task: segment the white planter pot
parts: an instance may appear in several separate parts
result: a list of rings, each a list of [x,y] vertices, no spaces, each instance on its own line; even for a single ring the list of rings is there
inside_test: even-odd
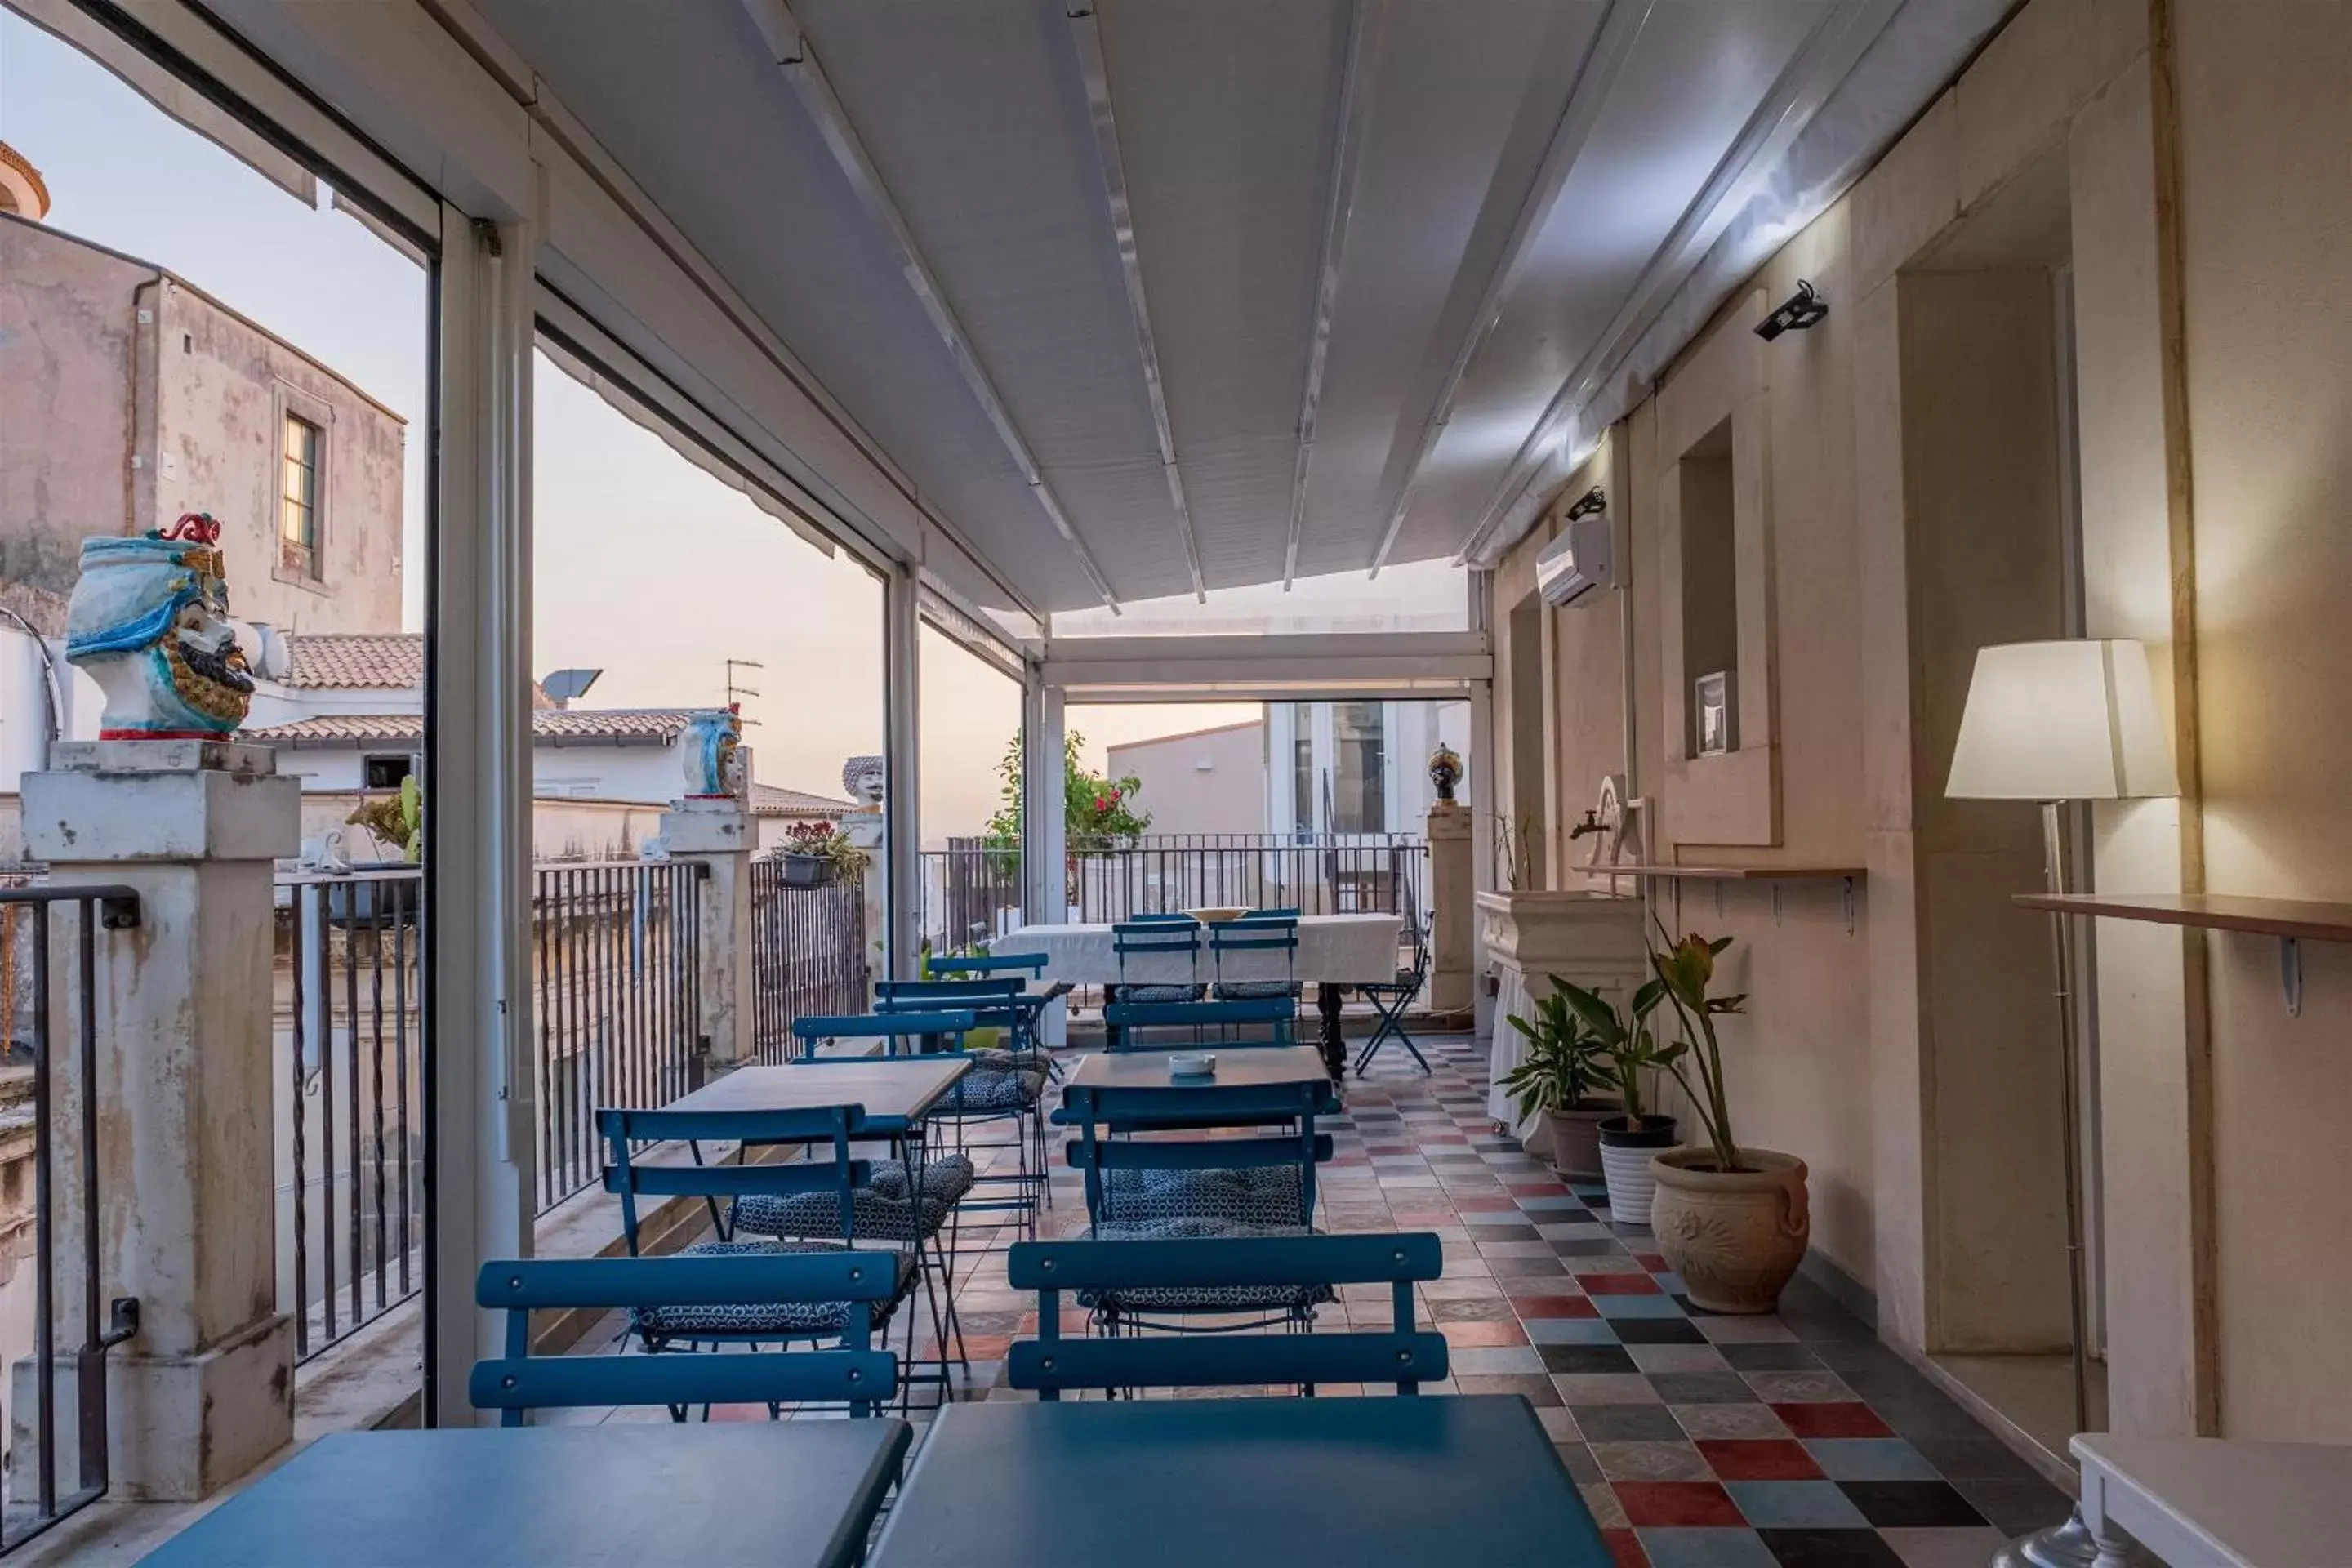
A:
[[[1652,1156],[1675,1144],[1675,1121],[1667,1117],[1644,1118],[1644,1127],[1636,1132],[1620,1117],[1613,1128],[1606,1122],[1601,1137],[1601,1163],[1609,1194],[1611,1222],[1619,1225],[1650,1226],[1655,1183],[1651,1165]]]

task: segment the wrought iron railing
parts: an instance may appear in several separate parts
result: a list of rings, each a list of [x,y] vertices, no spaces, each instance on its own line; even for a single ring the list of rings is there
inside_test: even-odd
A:
[[[709,1048],[701,1029],[698,884],[709,868],[690,860],[542,866],[535,871],[534,938],[537,995],[535,1089],[538,1106],[539,1209],[541,1213],[600,1179],[603,1159],[593,1127],[595,1110],[611,1106],[659,1106],[699,1085]]]
[[[771,858],[751,863],[752,959],[754,981],[753,1046],[761,1061],[782,1061],[789,1050],[792,1021],[801,1016],[853,1014],[866,1010],[871,968],[866,929],[864,889],[854,882],[797,887],[787,880],[786,863]]]
[[[409,1299],[422,1286],[424,1230],[425,1050],[421,871],[406,868],[279,876],[275,978],[277,1071],[286,1089],[277,1109],[279,1300],[293,1322],[298,1360],[308,1358]]]
[[[0,1552],[15,1550],[105,1494],[109,1485],[108,1350],[138,1331],[138,1300],[107,1297],[101,1274],[97,1059],[100,932],[133,928],[140,921],[138,894],[127,886],[0,886],[0,1028],[16,1059],[20,1046],[28,1062],[33,1289],[30,1394],[36,1410],[9,1412],[14,1431],[33,1433],[33,1454],[11,1453],[5,1499],[0,1499]],[[70,1377],[72,1477],[61,1479],[58,1410],[61,1373]],[[60,1292],[60,1205],[69,1205],[75,1279]],[[27,1126],[22,1100],[0,1116],[0,1131]],[[69,1367],[60,1368],[59,1342],[73,1344]],[[61,1097],[60,1070],[70,1074],[72,1091]],[[66,1004],[61,1019],[57,977],[63,977]]]
[[[1167,834],[1070,846],[1066,859],[1065,886],[1072,920],[1101,922],[1204,907],[1297,908],[1304,913],[1395,912],[1421,921],[1427,917],[1427,843],[1416,834]],[[972,839],[950,839],[948,849],[925,852],[925,936],[935,949],[955,949],[992,936],[1018,921],[1022,899],[1019,852]]]

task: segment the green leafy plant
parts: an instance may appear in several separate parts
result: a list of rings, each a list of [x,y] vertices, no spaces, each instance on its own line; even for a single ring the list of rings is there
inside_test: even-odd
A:
[[[1565,983],[1552,976],[1553,993],[1534,1002],[1534,1022],[1515,1014],[1506,1020],[1528,1041],[1526,1058],[1500,1081],[1522,1117],[1580,1108],[1592,1092],[1611,1082],[1612,1073],[1599,1036],[1562,992]]]
[[[347,825],[362,826],[383,844],[398,847],[405,863],[420,864],[423,857],[424,795],[419,780],[413,773],[404,778],[395,795],[363,800],[346,818]]]
[[[1706,1131],[1718,1172],[1740,1171],[1738,1145],[1734,1138],[1716,1018],[1743,1013],[1746,994],[1711,995],[1716,959],[1733,942],[1729,936],[1711,940],[1689,933],[1663,952],[1652,952],[1651,962],[1666,1002],[1674,1008],[1685,1052],[1665,1066],[1690,1100]]]
[[[854,846],[845,832],[833,822],[817,820],[793,823],[785,827],[782,847],[783,853],[818,857],[827,862],[835,881],[856,882],[863,877],[871,860],[867,852]]]
[[[1683,1040],[1662,1041],[1651,1026],[1651,1018],[1666,995],[1664,981],[1653,978],[1635,991],[1629,1008],[1623,1011],[1598,993],[1554,977],[1551,984],[1592,1033],[1607,1059],[1609,1073],[1631,1119],[1637,1121],[1648,1113],[1648,1089],[1658,1071],[1670,1071],[1688,1048]]]

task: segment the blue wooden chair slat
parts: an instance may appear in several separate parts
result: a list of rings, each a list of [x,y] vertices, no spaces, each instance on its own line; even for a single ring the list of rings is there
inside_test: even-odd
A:
[[[475,1364],[467,1385],[474,1406],[518,1414],[530,1409],[592,1405],[672,1405],[802,1402],[848,1402],[857,1406],[886,1401],[895,1394],[898,1360],[893,1352],[870,1350],[573,1356],[488,1360]]]
[[[872,1326],[877,1305],[894,1300],[905,1274],[892,1252],[835,1252],[709,1257],[493,1260],[477,1274],[477,1305],[508,1312],[505,1354],[476,1364],[469,1377],[469,1395],[477,1407],[501,1410],[505,1425],[520,1425],[527,1409],[562,1405],[756,1403],[842,1399],[861,1416],[896,1393],[898,1363],[894,1353],[872,1349]],[[530,1353],[530,1313],[537,1309],[706,1307],[848,1302],[840,1350],[736,1354],[683,1353],[533,1358]]]
[[[940,1008],[922,1012],[802,1017],[793,1021],[792,1030],[795,1037],[806,1042],[823,1038],[887,1037],[923,1034],[962,1034],[976,1026],[972,1011]]]
[[[895,1292],[900,1270],[896,1256],[888,1252],[831,1251],[791,1254],[486,1261],[478,1273],[477,1301],[485,1310],[750,1304],[777,1301],[887,1301]]]
[[[1270,1237],[1150,1240],[1092,1240],[1081,1238],[1014,1244],[1008,1254],[1008,1280],[1014,1289],[1111,1289],[1160,1284],[1217,1286],[1307,1282],[1338,1284],[1412,1283],[1442,1278],[1444,1259],[1440,1237],[1428,1231]]]
[[[1087,1120],[1119,1121],[1179,1117],[1202,1120],[1202,1125],[1252,1126],[1333,1110],[1336,1092],[1326,1079],[1313,1082],[1186,1086],[1092,1086],[1074,1084],[1066,1089],[1063,1110],[1055,1119],[1066,1124],[1082,1124]]]
[[[618,1138],[626,1142],[695,1141],[752,1142],[782,1142],[829,1138],[843,1127],[856,1127],[864,1119],[863,1106],[801,1110],[677,1110],[605,1108],[595,1112],[598,1136],[608,1142]]]
[[[1039,1336],[1014,1342],[1007,1360],[1011,1384],[1051,1402],[1066,1389],[1297,1383],[1310,1392],[1318,1383],[1393,1382],[1403,1394],[1448,1374],[1448,1351],[1442,1334],[1414,1331],[1413,1283],[1443,1273],[1442,1247],[1433,1233],[1265,1237],[1223,1239],[1063,1241],[1018,1244],[1010,1250],[1007,1277],[1014,1289],[1039,1290]],[[1062,1292],[1130,1289],[1184,1290],[1384,1282],[1391,1286],[1391,1328],[1386,1332],[1067,1340],[1059,1332]]]
[[[1041,953],[1029,954],[927,955],[925,963],[926,976],[938,977],[961,973],[984,974],[999,971],[1025,973],[1030,978],[1041,978],[1048,962],[1047,956]]]
[[[1401,1385],[1443,1380],[1449,1370],[1446,1342],[1438,1333],[1411,1331],[1241,1335],[1211,1338],[1187,1335],[1109,1339],[1020,1340],[1009,1348],[1010,1385],[1054,1399],[1064,1389],[1211,1386],[1274,1384],[1396,1383]]]
[[[634,1162],[625,1171],[617,1165],[605,1167],[603,1183],[604,1190],[616,1195],[629,1191],[640,1196],[726,1198],[747,1195],[782,1197],[836,1190],[841,1181],[832,1163],[674,1165]],[[850,1184],[860,1186],[871,1179],[871,1163],[866,1160],[852,1160],[847,1169]]]
[[[1211,1170],[1297,1163],[1300,1158],[1300,1142],[1295,1138],[1198,1140],[1182,1142],[1161,1141],[1146,1143],[1106,1140],[1093,1146],[1095,1162],[1100,1170]],[[1065,1144],[1066,1159],[1073,1168],[1085,1169],[1090,1159],[1090,1147],[1084,1140],[1072,1140]],[[1314,1158],[1318,1163],[1330,1162],[1335,1147],[1329,1134],[1315,1134],[1312,1145]]]
[[[1186,1026],[1204,1027],[1287,1023],[1296,1012],[1285,998],[1155,1003],[1112,1003],[1105,1011],[1106,1020],[1138,1027]]]
[[[898,1001],[924,998],[945,999],[1018,996],[1026,987],[1026,980],[1017,977],[1010,979],[935,979],[875,982],[877,998]]]

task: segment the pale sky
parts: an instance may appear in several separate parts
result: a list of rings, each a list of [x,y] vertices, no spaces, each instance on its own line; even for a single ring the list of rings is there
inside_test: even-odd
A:
[[[730,657],[766,667],[740,672],[760,780],[836,796],[845,757],[882,747],[881,588],[851,557],[824,555],[541,357],[535,384],[535,670],[587,666],[606,671],[583,706],[686,706],[720,703]],[[170,269],[304,349],[410,421],[404,521],[404,627],[423,627],[426,274],[351,217],[308,208],[232,156],[164,115],[97,63],[0,8],[0,136],[41,170],[54,197],[49,225]],[[1020,722],[1017,688],[940,636],[926,633],[922,645],[921,807],[925,842],[976,832],[998,802],[996,762]],[[1321,626],[1428,625],[1433,596],[1440,621],[1459,626],[1458,593],[1427,565],[1302,584],[1295,596],[1272,588],[1235,591],[1205,608],[1182,601],[1132,605],[1127,617],[1064,616],[1062,630],[1130,633],[1188,619],[1205,631],[1230,611],[1310,615]],[[1104,705],[1070,710],[1097,769],[1109,743],[1257,718],[1258,704]]]

